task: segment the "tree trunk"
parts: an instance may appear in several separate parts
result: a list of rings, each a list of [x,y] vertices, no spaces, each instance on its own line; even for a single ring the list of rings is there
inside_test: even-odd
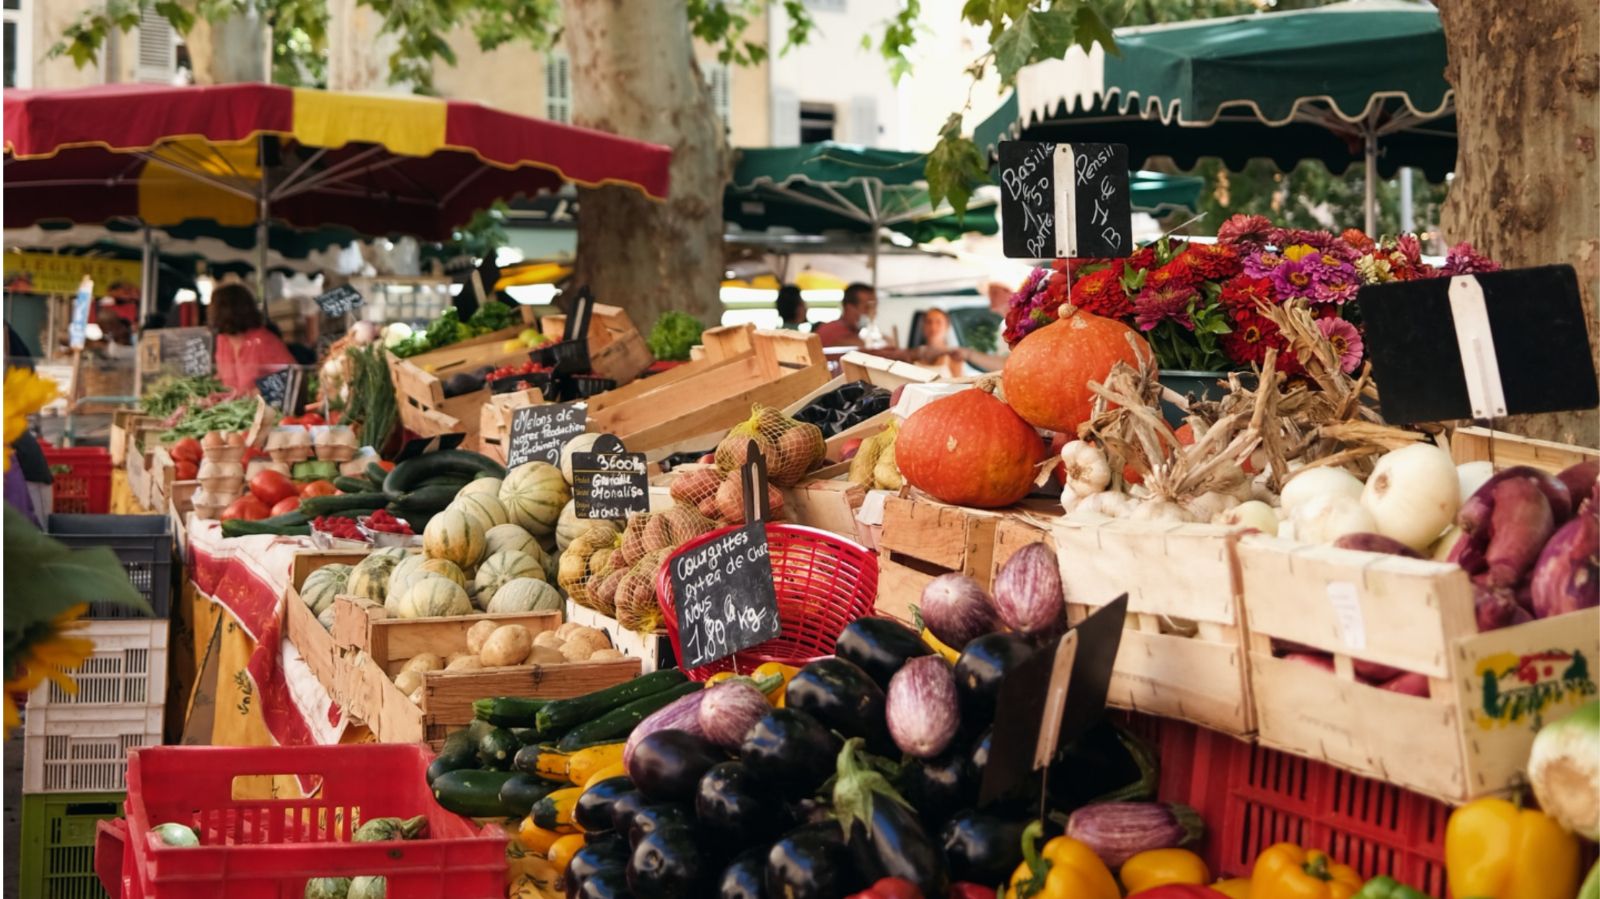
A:
[[[1600,123],[1600,6],[1593,0],[1437,0],[1450,55],[1446,76],[1454,87],[1460,140],[1455,175],[1443,213],[1442,227],[1450,243],[1465,240],[1509,268],[1567,262],[1575,268],[1582,292],[1592,354],[1600,367],[1595,312],[1600,290],[1600,174],[1596,154]],[[1504,427],[1530,436],[1600,447],[1600,414],[1588,411],[1508,418]]]
[[[673,148],[669,200],[654,202],[635,190],[617,187],[582,189],[578,233],[577,283],[589,285],[600,301],[627,307],[641,330],[648,330],[663,311],[684,310],[708,326],[720,324],[719,284],[722,278],[722,195],[727,176],[727,151],[721,123],[693,52],[684,0],[565,0],[563,41],[571,62],[573,123]]]

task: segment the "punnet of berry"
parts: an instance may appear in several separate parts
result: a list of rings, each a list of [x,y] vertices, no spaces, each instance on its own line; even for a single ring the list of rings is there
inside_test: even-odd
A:
[[[395,517],[385,509],[377,509],[362,521],[369,530],[405,535],[413,535],[414,532],[408,523]]]
[[[313,529],[334,537],[366,542],[367,538],[360,530],[356,522],[350,518],[335,516],[317,516],[312,523]]]

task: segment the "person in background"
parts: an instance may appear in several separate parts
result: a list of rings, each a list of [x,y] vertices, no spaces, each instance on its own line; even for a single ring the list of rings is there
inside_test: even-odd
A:
[[[256,391],[255,379],[296,363],[294,358],[282,340],[266,327],[261,311],[252,292],[243,284],[232,283],[219,286],[213,291],[209,308],[210,325],[215,337],[215,372],[225,386],[238,392],[248,393]]]
[[[124,318],[110,305],[104,305],[99,311],[96,322],[102,332],[104,341],[103,352],[107,359],[131,359],[134,354],[132,329],[129,322]]]
[[[921,324],[922,347],[946,354],[935,363],[923,363],[951,377],[960,377],[963,373],[964,365],[962,354],[950,317],[945,311],[938,309],[930,309],[923,313]]]
[[[808,308],[797,285],[786,284],[779,289],[776,301],[776,308],[781,320],[780,329],[803,331],[807,321]]]
[[[846,287],[841,303],[841,313],[838,319],[817,326],[814,331],[819,337],[824,347],[854,347],[869,354],[900,361],[927,363],[935,362],[949,354],[950,350],[939,350],[926,346],[912,350],[902,349],[893,346],[868,348],[860,332],[869,326],[877,309],[877,298],[875,289],[863,283],[852,283]]]

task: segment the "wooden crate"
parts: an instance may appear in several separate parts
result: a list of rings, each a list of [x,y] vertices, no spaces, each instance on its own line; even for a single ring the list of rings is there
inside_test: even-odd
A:
[[[135,445],[134,441],[145,431],[153,429],[160,423],[160,419],[131,409],[117,409],[113,414],[109,442],[109,449],[112,465],[116,467],[124,467],[130,447]]]
[[[427,742],[438,749],[446,735],[473,720],[472,702],[482,698],[505,695],[555,699],[576,696],[629,680],[639,675],[642,663],[637,658],[603,661],[507,667],[455,672],[433,671],[424,673],[421,704],[412,703],[395,685],[392,678],[410,657],[424,651],[444,656],[467,650],[466,635],[472,624],[485,619],[520,624],[535,633],[559,627],[562,613],[555,612],[401,620],[381,618],[382,606],[363,599],[341,596],[336,601],[334,637],[344,660],[335,697],[350,714],[366,723],[381,742]],[[364,648],[352,643],[365,640]]]
[[[477,438],[477,451],[503,464],[508,460],[506,442],[509,435],[513,413],[517,408],[545,403],[542,392],[536,388],[490,396],[481,406],[479,418],[480,423]]]
[[[590,366],[593,373],[625,385],[635,380],[655,362],[646,342],[624,308],[603,304],[595,304],[592,311],[588,338]],[[561,340],[566,320],[566,315],[550,315],[541,319],[541,331],[552,340]]]
[[[450,433],[467,434],[467,445],[475,445],[479,424],[479,408],[489,396],[488,388],[447,398],[444,394],[443,381],[454,374],[473,371],[484,366],[499,366],[527,361],[529,352],[526,346],[507,351],[505,344],[524,329],[519,325],[404,359],[391,354],[387,357],[401,424],[419,436],[429,437]]]
[[[843,381],[848,382],[864,380],[872,384],[893,390],[909,383],[926,383],[943,379],[941,371],[916,365],[912,363],[893,360],[858,351],[846,354],[840,361]]]
[[[366,552],[305,551],[294,555],[290,584],[285,596],[284,633],[317,679],[336,699],[340,680],[338,674],[342,659],[331,632],[323,627],[305,604],[298,591],[313,571],[331,564],[357,564],[367,556]]]
[[[1059,560],[1070,623],[1075,624],[1126,591],[1128,595],[1127,617],[1107,701],[1114,707],[1183,720],[1237,736],[1254,731],[1248,679],[1247,636],[1230,547],[1231,530],[1222,526],[1062,517],[1052,525],[1051,534]]]
[[[1260,742],[1450,802],[1516,790],[1524,780],[1523,769],[1536,728],[1594,697],[1596,690],[1592,666],[1600,653],[1600,609],[1592,609],[1478,634],[1471,583],[1463,570],[1452,564],[1312,546],[1253,535],[1238,542],[1237,557],[1250,637],[1251,683]],[[1456,430],[1450,445],[1456,461],[1489,460],[1498,467],[1525,464],[1553,471],[1600,455],[1600,451],[1517,437],[1472,428]],[[1425,698],[1392,693],[1356,680],[1353,666],[1360,660],[1427,676],[1431,694]],[[1272,656],[1273,639],[1300,643],[1333,654],[1334,672]]]
[[[831,380],[818,337],[789,331],[734,330],[731,334],[714,334],[728,329],[714,329],[707,351],[718,348],[700,363],[679,367],[690,372],[662,382],[653,377],[639,381],[640,388],[621,401],[600,394],[589,404],[591,429],[611,433],[622,439],[630,450],[664,455],[678,447],[710,447],[733,426],[748,417],[754,404],[783,408]],[[750,348],[730,356],[724,355],[729,346],[722,337],[742,334],[749,337]]]
[[[879,589],[876,613],[913,625],[911,606],[919,603],[924,588],[938,575],[962,571],[987,588],[991,582],[992,556],[996,528],[1002,517],[1002,512],[947,505],[924,498],[893,495],[884,498],[883,521],[876,540],[879,557]]]
[[[675,658],[669,637],[664,629],[648,634],[641,634],[624,627],[614,619],[600,612],[578,605],[569,599],[566,603],[566,616],[568,621],[606,631],[616,649],[641,662],[641,672],[646,673],[675,666]]]

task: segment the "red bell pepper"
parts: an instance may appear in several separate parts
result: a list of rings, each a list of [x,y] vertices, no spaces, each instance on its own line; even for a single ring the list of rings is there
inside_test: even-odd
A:
[[[971,883],[954,883],[949,887],[948,899],[996,899],[996,892],[993,888]]]
[[[1140,899],[1229,899],[1226,895],[1208,886],[1189,884],[1168,884],[1139,891],[1135,894]]]
[[[853,895],[848,899],[925,899],[916,885],[904,879],[891,877],[880,879],[866,890]]]

